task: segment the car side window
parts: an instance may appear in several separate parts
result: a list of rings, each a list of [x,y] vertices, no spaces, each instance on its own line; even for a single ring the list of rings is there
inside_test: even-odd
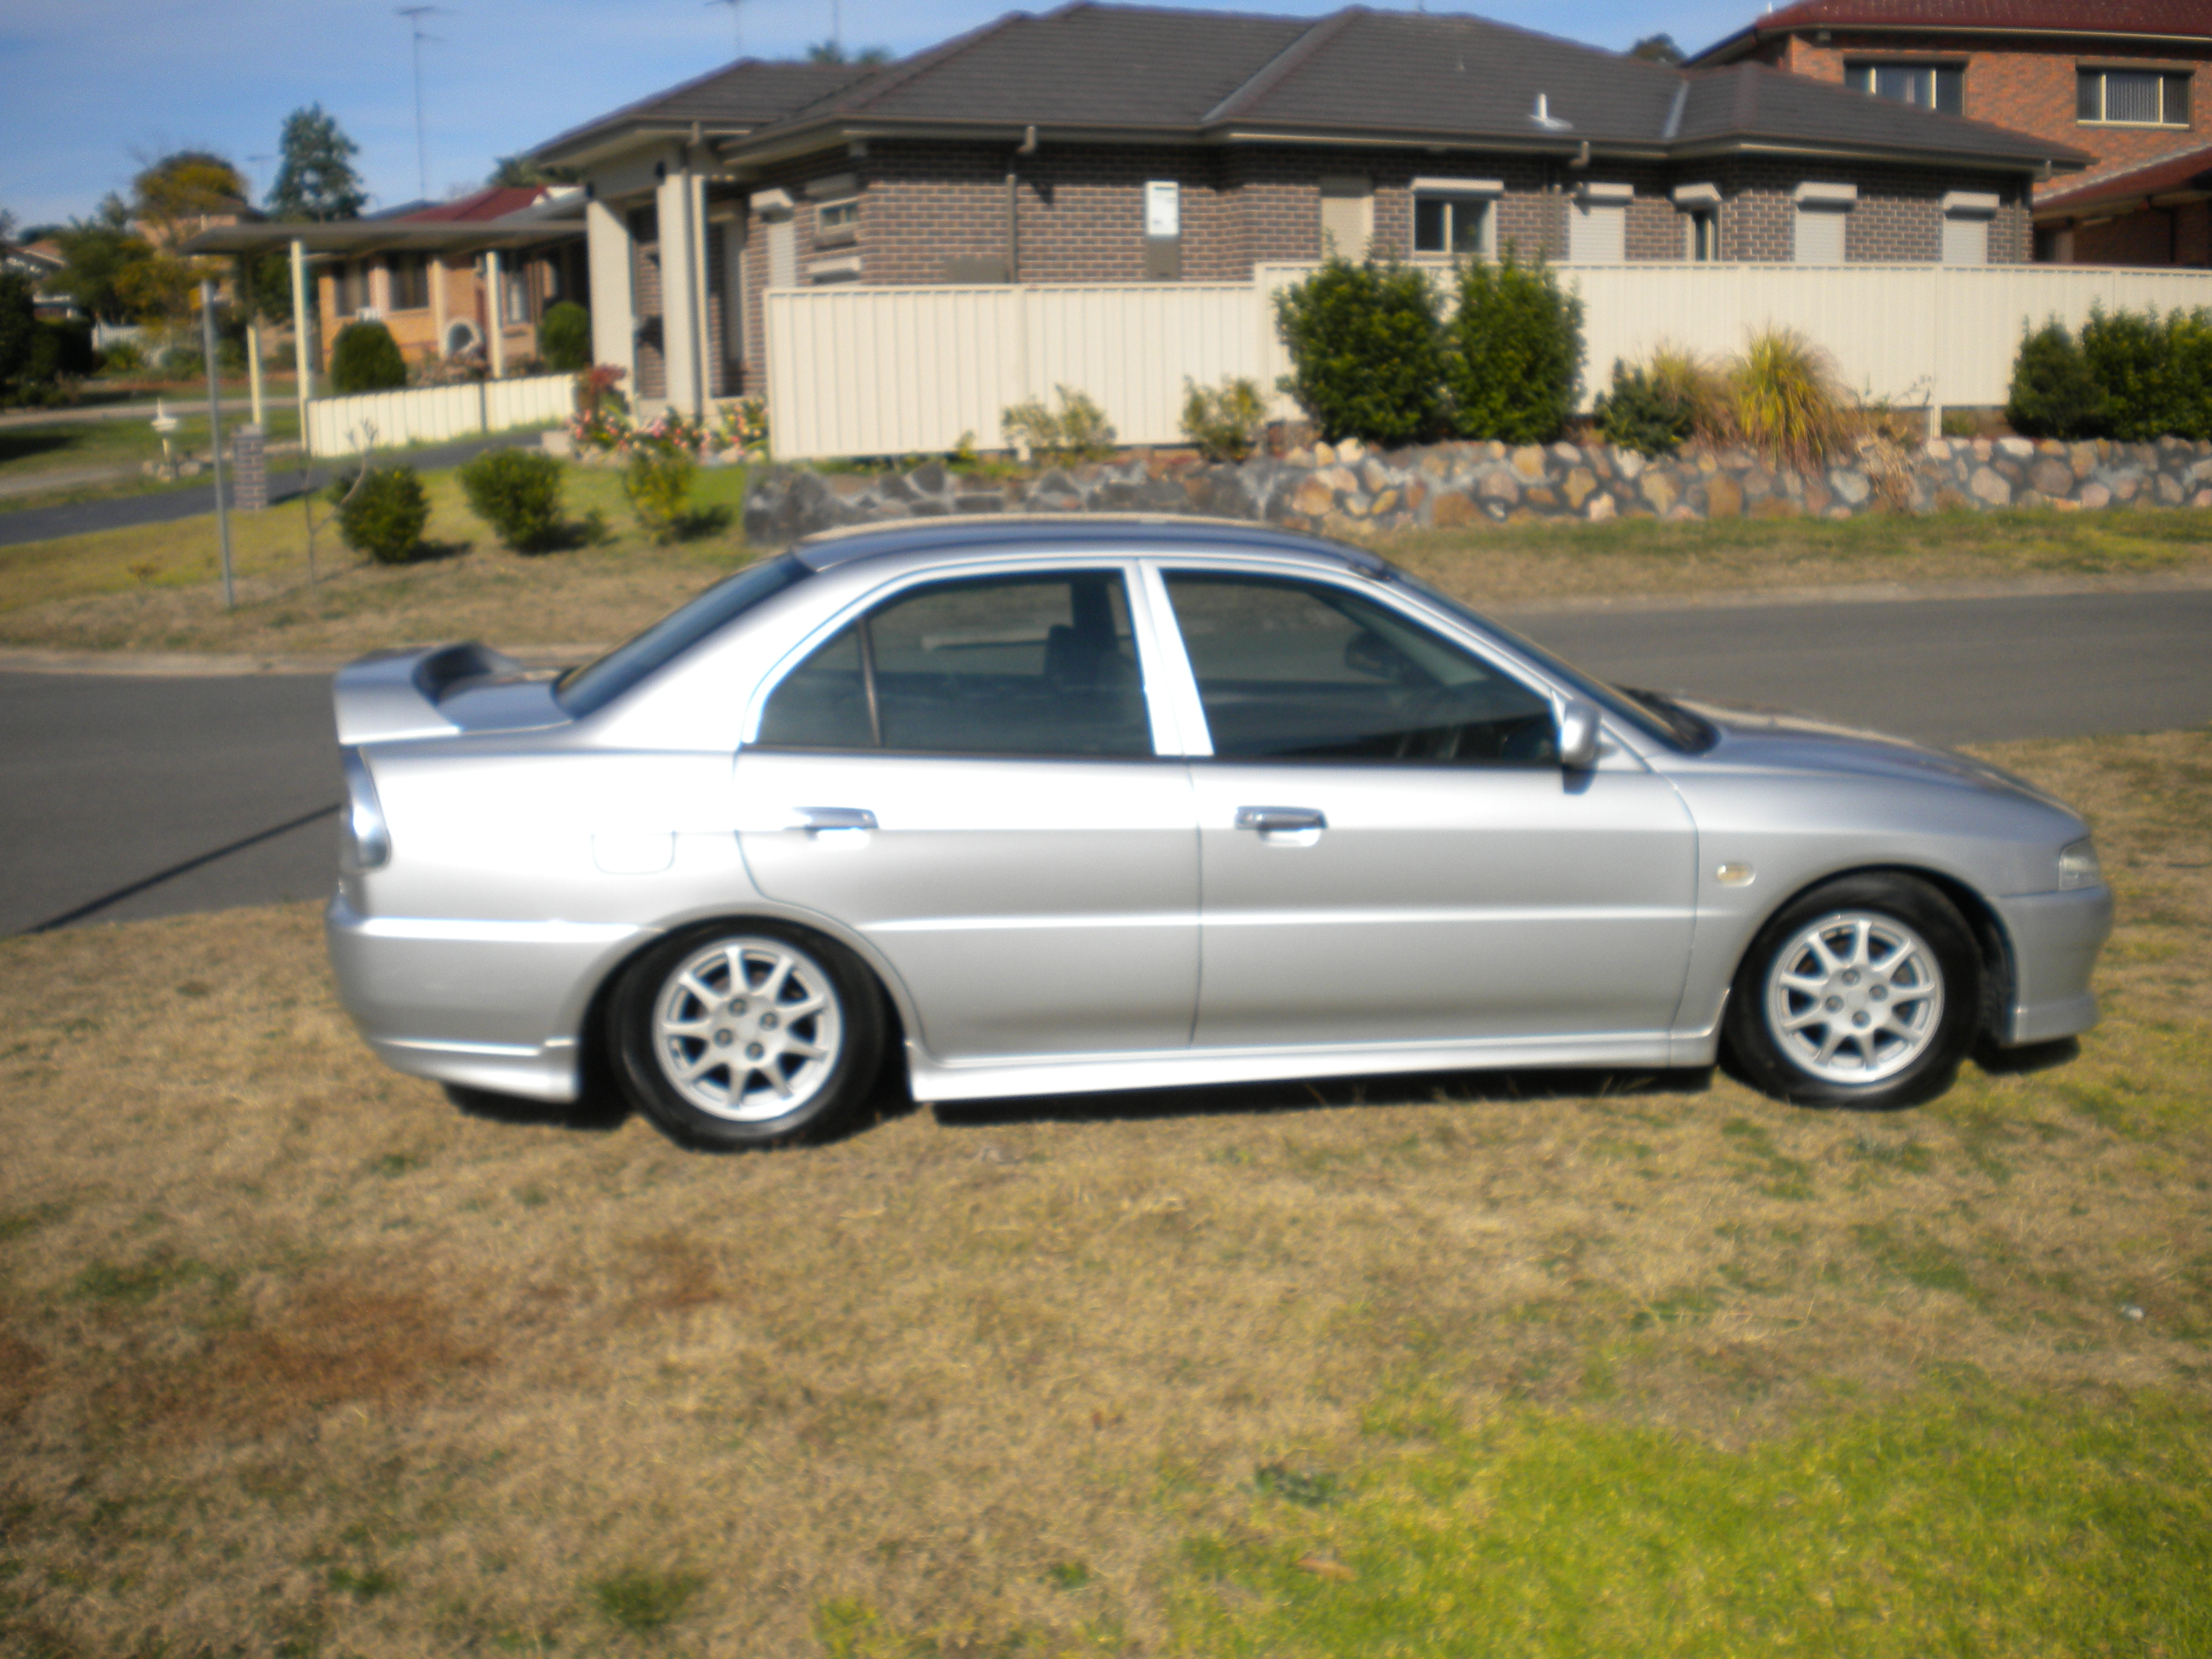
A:
[[[1207,572],[1169,572],[1164,578],[1218,757],[1522,766],[1557,765],[1556,729],[1550,699],[1497,671],[1478,657],[1382,605],[1331,585],[1289,579]]]
[[[763,745],[870,749],[909,752],[1052,756],[1148,756],[1153,752],[1122,576],[1114,570],[952,580],[908,590],[880,605],[818,648],[775,689],[763,712],[758,742]]]

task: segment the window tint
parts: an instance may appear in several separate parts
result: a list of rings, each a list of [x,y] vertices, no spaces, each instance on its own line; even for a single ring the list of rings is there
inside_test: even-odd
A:
[[[1287,580],[1172,572],[1166,581],[1203,703],[1215,753],[1218,757],[1389,761],[1507,766],[1557,764],[1556,733],[1549,699],[1493,670],[1476,657],[1381,605],[1334,586]]]
[[[1139,756],[1153,752],[1121,575],[1109,571],[933,583],[889,600],[820,647],[775,689],[763,713],[759,742],[767,744],[885,749],[903,751],[1082,756]]]

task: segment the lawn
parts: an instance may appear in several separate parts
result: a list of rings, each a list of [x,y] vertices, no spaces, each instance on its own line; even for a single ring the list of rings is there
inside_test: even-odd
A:
[[[900,1659],[967,1656],[2173,1656],[2212,1651],[2212,732],[1998,745],[1984,752],[2087,809],[2098,830],[2122,917],[2100,979],[2107,1018],[2073,1057],[1981,1073],[1923,1109],[1876,1116],[1787,1109],[1718,1077],[1452,1076],[934,1109],[886,1094],[876,1119],[830,1146],[744,1157],[692,1156],[599,1102],[574,1118],[446,1093],[380,1069],[332,1003],[310,906],[93,928],[0,944],[0,1650],[40,1656],[702,1653]]]
[[[606,644],[626,636],[761,550],[745,547],[738,526],[744,476],[739,468],[701,471],[695,498],[720,523],[676,548],[655,547],[635,530],[614,472],[571,467],[565,483],[572,513],[599,512],[609,532],[599,544],[528,558],[505,551],[466,507],[451,472],[425,473],[434,504],[429,558],[396,569],[366,565],[343,550],[330,527],[318,532],[318,583],[307,586],[305,515],[294,505],[234,520],[242,604],[227,614],[216,583],[216,533],[210,518],[0,549],[0,644],[68,650],[148,649],[337,657],[369,649],[477,635],[505,647]],[[1785,593],[1808,588],[2033,585],[2212,580],[2212,509],[2091,514],[2039,511],[1850,520],[1522,526],[1396,535],[1378,544],[1383,552],[1479,606],[1693,600],[1719,592]]]
[[[0,484],[31,484],[46,478],[101,467],[136,467],[162,457],[162,443],[147,418],[108,418],[0,425]],[[208,447],[208,424],[204,398],[197,405],[187,400],[170,399],[171,411],[180,422],[170,438],[176,455],[204,455]],[[295,404],[272,400],[265,411],[265,431],[270,443],[295,441],[298,435],[298,416]],[[230,434],[247,420],[244,413],[224,413],[223,429]]]

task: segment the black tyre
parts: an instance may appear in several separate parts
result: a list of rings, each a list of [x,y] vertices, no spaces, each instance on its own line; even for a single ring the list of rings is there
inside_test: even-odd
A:
[[[682,1145],[726,1148],[765,1146],[822,1134],[866,1097],[878,1073],[884,1032],[879,992],[868,971],[846,951],[829,940],[772,922],[732,921],[689,929],[661,943],[630,965],[609,1006],[610,1044],[623,1089],[635,1105]]]
[[[1888,1109],[1921,1103],[1947,1090],[1978,1029],[1982,995],[1980,960],[1967,926],[1952,902],[1927,884],[1908,877],[1871,873],[1839,878],[1792,900],[1763,928],[1738,969],[1725,1020],[1724,1036],[1735,1072],[1753,1086],[1796,1104]]]

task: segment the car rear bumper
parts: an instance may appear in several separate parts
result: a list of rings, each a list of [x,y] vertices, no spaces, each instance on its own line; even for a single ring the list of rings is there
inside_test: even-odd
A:
[[[2097,1020],[2099,1009],[2089,983],[2097,952],[2112,931],[2113,911],[2111,889],[2101,884],[2070,891],[2017,896],[1996,901],[1996,907],[2013,947],[2014,1002],[1998,1040],[2006,1046],[2017,1046],[2067,1037],[2089,1029]]]
[[[552,1102],[573,1102],[580,1092],[577,1036],[592,992],[647,931],[625,924],[530,922],[362,916],[341,894],[331,900],[325,918],[328,951],[340,999],[375,1052],[397,1070],[435,1080]]]

